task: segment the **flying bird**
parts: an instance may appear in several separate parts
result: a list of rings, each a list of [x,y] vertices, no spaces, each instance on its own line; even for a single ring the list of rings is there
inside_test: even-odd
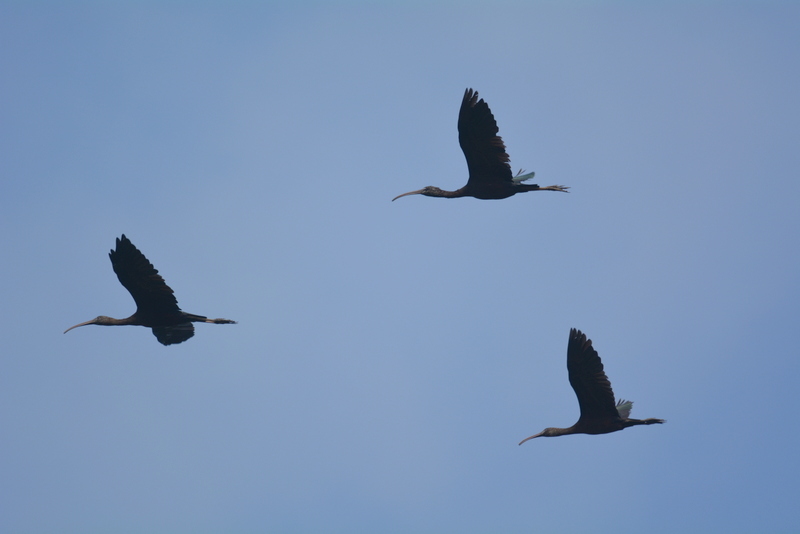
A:
[[[404,196],[418,194],[434,197],[456,198],[469,196],[481,199],[505,199],[517,193],[531,191],[558,191],[567,192],[568,187],[558,185],[542,187],[535,184],[522,183],[534,177],[534,172],[526,174],[521,170],[514,177],[509,162],[509,157],[502,139],[498,134],[498,128],[494,117],[484,99],[478,100],[478,92],[468,88],[465,92],[460,109],[458,122],[459,142],[467,162],[470,178],[465,186],[455,191],[446,191],[434,186],[428,186],[422,189],[402,194],[394,198],[393,201]]]
[[[633,405],[631,401],[619,400],[615,405],[615,397],[599,356],[592,344],[581,331],[573,328],[570,332],[568,347],[567,364],[570,383],[578,399],[580,410],[580,417],[574,425],[568,428],[547,428],[540,432],[521,441],[519,445],[531,439],[542,436],[549,437],[580,433],[589,434],[602,434],[617,431],[631,426],[640,425],[662,424],[665,420],[652,418],[642,420],[628,418]]]
[[[113,268],[121,284],[130,292],[137,306],[136,312],[128,318],[122,319],[100,316],[92,320],[78,324],[67,329],[64,333],[78,327],[92,324],[101,325],[138,325],[151,328],[158,341],[164,345],[176,344],[187,340],[195,334],[192,322],[202,322],[220,324],[235,324],[236,321],[225,319],[213,319],[184,312],[180,309],[172,290],[149,261],[131,242],[124,234],[116,240],[116,250],[111,250],[109,254]]]

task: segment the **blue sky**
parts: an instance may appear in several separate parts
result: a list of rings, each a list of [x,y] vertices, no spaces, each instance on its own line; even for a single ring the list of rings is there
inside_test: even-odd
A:
[[[800,400],[798,360],[800,169],[800,7],[790,2],[687,3],[578,2],[350,3],[5,3],[0,4],[0,199],[3,315],[0,384],[0,529],[4,532],[787,532],[800,530],[800,437],[794,412]],[[468,177],[455,126],[464,88],[478,89],[498,121],[514,167],[536,172],[536,183],[571,185],[571,194],[530,193],[499,201],[393,196],[428,185],[457,190]],[[86,327],[62,334],[65,328],[100,314],[126,318],[136,307],[112,271],[107,252],[123,232],[156,265],[187,312],[239,320],[234,326],[199,325],[190,342],[164,348],[142,327]],[[663,417],[668,423],[610,434],[518,441],[549,426],[570,426],[579,414],[565,367],[569,328],[581,328],[595,343],[617,396],[635,401],[632,417]]]

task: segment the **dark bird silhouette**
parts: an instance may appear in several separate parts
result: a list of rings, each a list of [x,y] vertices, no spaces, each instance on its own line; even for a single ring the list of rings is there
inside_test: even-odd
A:
[[[193,322],[202,322],[220,324],[237,323],[227,319],[210,319],[203,316],[191,314],[181,311],[172,290],[149,261],[131,242],[124,234],[116,240],[116,250],[111,250],[109,254],[113,268],[121,284],[129,291],[136,303],[137,311],[126,319],[117,319],[105,316],[99,316],[92,320],[71,327],[63,333],[78,327],[92,324],[101,325],[138,325],[152,328],[153,333],[161,344],[168,345],[180,343],[194,336]]]
[[[540,432],[521,441],[520,445],[528,440],[542,436],[549,437],[580,433],[591,434],[602,434],[617,431],[632,426],[639,425],[662,424],[665,420],[652,418],[640,420],[628,418],[633,405],[631,401],[619,400],[615,405],[615,397],[599,356],[592,344],[581,331],[573,328],[570,332],[568,347],[567,364],[570,383],[576,394],[580,408],[580,417],[574,425],[568,428],[547,428]]]
[[[416,194],[435,197],[455,198],[469,196],[481,199],[505,199],[517,193],[532,191],[558,191],[567,192],[568,186],[553,186],[541,187],[535,184],[524,184],[523,182],[533,177],[535,173],[523,174],[522,169],[514,177],[509,162],[509,157],[502,139],[498,134],[498,129],[495,119],[484,99],[478,100],[478,92],[468,88],[465,92],[458,118],[459,142],[468,164],[469,178],[465,186],[455,191],[445,191],[437,187],[431,186],[399,195],[393,201],[404,196]]]

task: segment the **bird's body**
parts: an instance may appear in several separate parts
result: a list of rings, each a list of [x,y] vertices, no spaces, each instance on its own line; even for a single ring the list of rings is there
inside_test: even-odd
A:
[[[393,200],[407,195],[418,194],[435,197],[456,198],[469,196],[486,200],[507,198],[521,192],[544,190],[567,192],[567,186],[551,186],[541,187],[535,184],[524,184],[523,182],[533,177],[535,173],[523,174],[521,170],[517,175],[513,176],[503,140],[498,134],[498,129],[495,119],[485,101],[478,98],[478,93],[468,88],[463,98],[458,120],[459,142],[468,164],[469,178],[465,186],[455,191],[446,191],[434,186],[429,186],[397,196]]]
[[[149,261],[130,241],[124,234],[116,242],[116,249],[109,252],[113,268],[120,282],[130,293],[136,302],[137,308],[136,312],[128,318],[122,319],[100,316],[92,320],[70,327],[65,332],[77,327],[91,324],[102,325],[137,325],[151,328],[158,341],[165,345],[181,343],[194,335],[193,322],[203,322],[221,324],[236,323],[227,319],[213,319],[184,312],[180,309],[172,290]]]
[[[570,384],[576,393],[580,408],[580,419],[570,428],[548,428],[537,434],[522,440],[520,444],[537,437],[551,437],[577,433],[592,434],[604,434],[624,429],[631,426],[640,425],[661,424],[665,420],[652,418],[640,420],[629,417],[633,402],[621,400],[615,403],[614,394],[599,357],[590,340],[580,331],[573,328],[570,332],[567,363]]]

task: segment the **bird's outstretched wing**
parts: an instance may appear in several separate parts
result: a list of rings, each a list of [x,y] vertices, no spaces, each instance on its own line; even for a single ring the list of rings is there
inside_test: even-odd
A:
[[[120,282],[131,294],[137,305],[137,314],[147,317],[175,314],[181,312],[172,290],[149,261],[131,242],[124,234],[116,242],[116,250],[110,251],[109,255],[114,271],[117,275]],[[188,339],[191,335],[181,340]]]
[[[153,327],[152,330],[158,341],[164,345],[168,345],[180,343],[189,339],[194,335],[194,327],[191,322],[187,322],[172,326]]]
[[[614,419],[619,417],[614,398],[614,394],[610,383],[604,371],[603,365],[599,356],[592,344],[581,331],[573,328],[570,332],[568,347],[567,365],[570,383],[576,394],[580,407],[580,420]]]
[[[467,88],[463,98],[458,120],[459,142],[468,164],[469,175],[468,186],[474,186],[492,183],[512,182],[512,172],[509,162],[509,157],[502,139],[498,134],[498,129],[495,119],[486,102],[482,99],[478,100],[478,92]]]

